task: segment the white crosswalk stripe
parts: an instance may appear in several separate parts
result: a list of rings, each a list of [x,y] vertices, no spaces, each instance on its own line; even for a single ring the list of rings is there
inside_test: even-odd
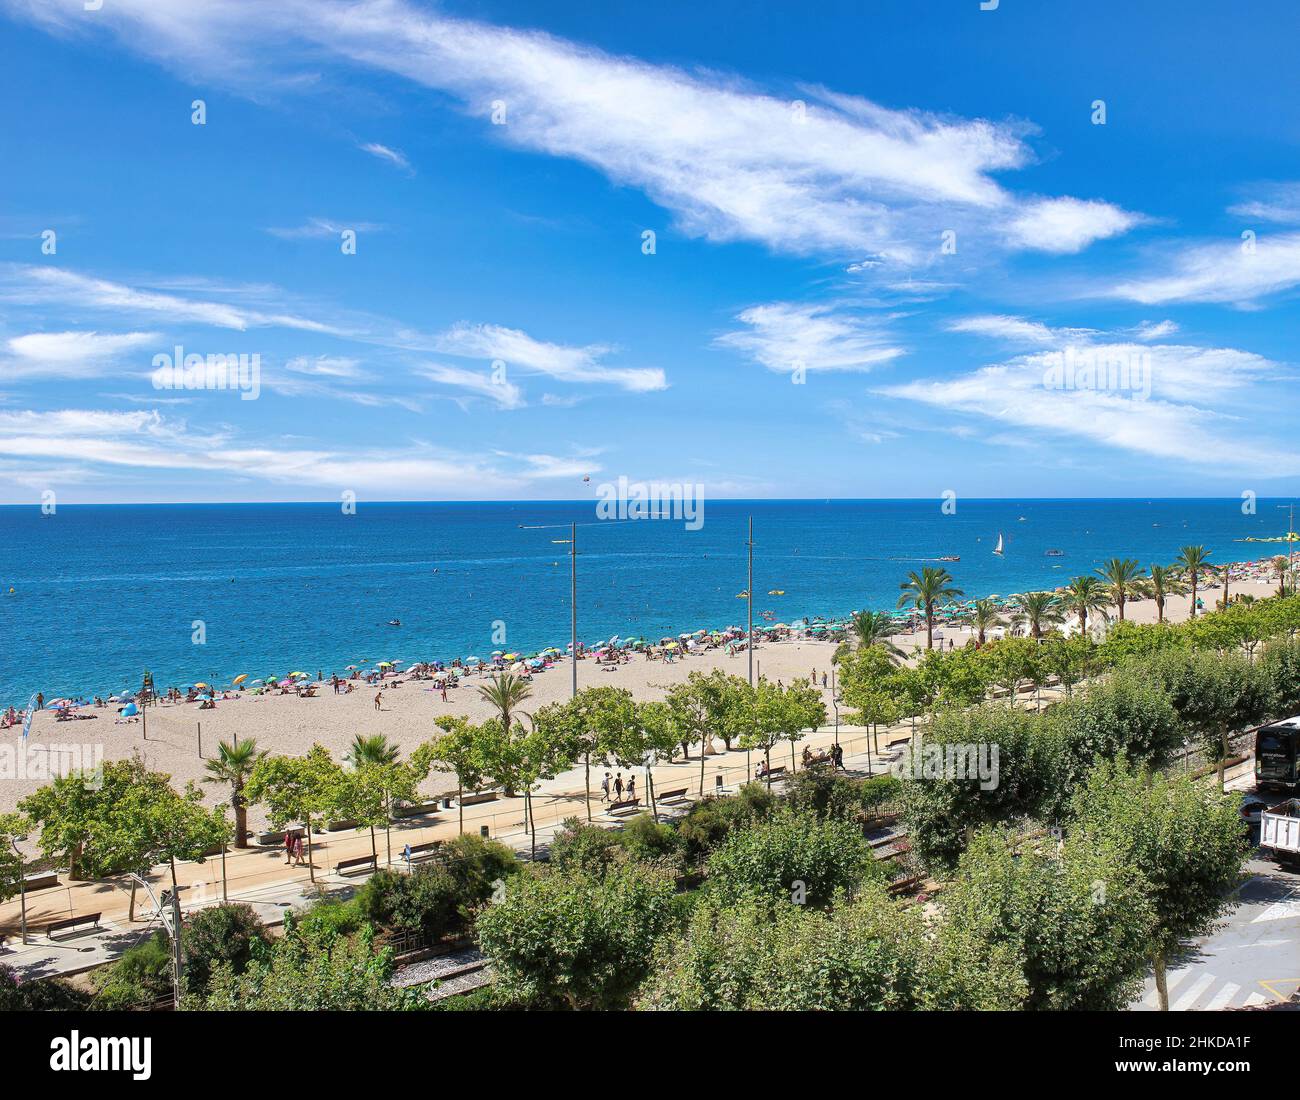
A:
[[[1228,1007],[1233,998],[1241,989],[1240,985],[1228,981],[1205,1006],[1205,1011],[1219,1011]]]
[[[1166,984],[1167,993],[1171,996],[1181,983],[1190,974],[1190,970],[1182,970],[1167,975]],[[1154,1009],[1158,1007],[1158,994],[1153,979],[1151,989],[1142,1002],[1148,1007]]]
[[[1176,1011],[1187,1011],[1198,999],[1216,980],[1215,975],[1206,973],[1202,975],[1177,1001],[1171,1004],[1171,1010]]]

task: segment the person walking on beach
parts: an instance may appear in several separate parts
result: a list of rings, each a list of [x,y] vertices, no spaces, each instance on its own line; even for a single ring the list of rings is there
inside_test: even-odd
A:
[[[382,690],[376,694],[374,701],[374,709],[378,711],[382,710]]]
[[[441,686],[441,698],[443,702],[448,702],[447,690],[445,680]]]
[[[602,802],[608,802],[610,797],[610,785],[611,787],[610,773],[606,772],[601,782]]]

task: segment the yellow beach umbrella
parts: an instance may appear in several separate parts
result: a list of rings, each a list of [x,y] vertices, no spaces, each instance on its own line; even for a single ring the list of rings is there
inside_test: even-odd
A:
[[[233,685],[238,685],[244,682],[247,678],[247,674],[241,674],[233,680]]]

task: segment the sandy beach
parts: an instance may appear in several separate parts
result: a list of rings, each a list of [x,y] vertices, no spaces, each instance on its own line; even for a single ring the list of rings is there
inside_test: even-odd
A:
[[[381,710],[374,709],[377,687],[355,680],[352,693],[335,695],[327,682],[313,699],[290,694],[242,695],[219,701],[215,709],[201,711],[196,703],[161,704],[148,709],[146,738],[143,723],[119,721],[116,706],[81,708],[93,718],[58,723],[52,710],[37,713],[29,740],[29,752],[48,752],[60,745],[101,746],[104,760],[126,759],[137,753],[149,768],[170,774],[178,787],[205,776],[203,757],[212,758],[218,742],[253,737],[262,749],[289,755],[302,754],[318,741],[339,759],[356,735],[384,734],[406,754],[437,734],[436,718],[462,714],[481,721],[492,713],[474,686],[486,678],[469,674],[458,687],[449,687],[445,703],[437,686],[399,674],[384,682]],[[685,680],[691,672],[718,669],[740,676],[747,676],[748,658],[742,651],[729,657],[723,648],[681,656],[672,663],[648,660],[640,653],[616,667],[586,659],[578,661],[578,687],[616,686],[628,689],[638,699],[661,698],[668,688]],[[830,671],[835,642],[791,638],[759,645],[754,652],[755,673],[788,683],[797,678]],[[569,698],[572,677],[568,661],[533,676],[528,711]],[[0,810],[10,810],[21,799],[48,781],[42,777],[28,775],[0,784]],[[1275,593],[1275,585],[1266,581],[1234,580],[1231,592],[1259,598]],[[1129,603],[1125,616],[1136,623],[1155,622],[1155,602],[1149,599]],[[963,645],[972,635],[968,629],[946,625],[936,632],[936,644]],[[1166,606],[1167,619],[1185,621],[1189,612],[1189,597],[1173,597]],[[919,652],[924,646],[924,632],[897,635],[894,640],[906,652]],[[430,797],[454,787],[448,776],[433,774],[424,786]],[[1222,591],[1213,585],[1200,589],[1205,607],[1212,607]],[[223,787],[205,784],[212,805],[226,797]],[[254,809],[249,824],[260,825],[261,817]],[[5,731],[16,743],[18,729]],[[830,691],[824,691],[830,712]]]

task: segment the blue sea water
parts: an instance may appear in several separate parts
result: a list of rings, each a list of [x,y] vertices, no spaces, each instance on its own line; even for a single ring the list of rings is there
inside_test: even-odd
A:
[[[1115,555],[1167,564],[1185,544],[1205,544],[1218,562],[1262,558],[1271,548],[1233,541],[1287,530],[1287,514],[1265,499],[1247,516],[1239,499],[1091,500],[958,500],[955,514],[942,514],[939,501],[707,501],[702,529],[690,532],[681,521],[597,522],[592,502],[360,503],[352,516],[332,504],[60,506],[52,516],[26,506],[0,507],[0,702],[21,705],[38,689],[48,697],[137,689],[147,668],[160,686],[325,670],[384,659],[414,661],[565,645],[569,639],[570,579],[566,528],[537,525],[578,523],[579,637],[586,642],[636,634],[650,637],[745,622],[746,522],[753,516],[755,606],[784,621],[869,607],[893,608],[906,573],[941,555],[961,555],[946,566],[969,597],[1053,587]],[[1006,533],[1005,556],[991,554],[999,532]],[[194,644],[195,621],[204,623],[206,643]],[[497,623],[504,624],[505,643],[493,639]]]

